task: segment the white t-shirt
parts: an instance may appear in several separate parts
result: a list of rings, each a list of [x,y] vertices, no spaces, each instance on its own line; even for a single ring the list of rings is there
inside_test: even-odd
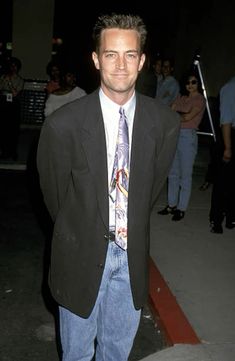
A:
[[[86,95],[86,92],[82,89],[76,86],[74,89],[69,92],[68,93],[59,95],[51,93],[48,97],[46,101],[45,106],[44,114],[46,117],[62,106],[85,95]]]

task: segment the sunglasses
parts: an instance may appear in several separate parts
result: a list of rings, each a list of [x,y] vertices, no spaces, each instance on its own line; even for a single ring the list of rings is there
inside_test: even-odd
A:
[[[196,85],[198,83],[197,80],[191,80],[193,81],[188,81],[187,80],[186,85],[191,85],[189,84]]]

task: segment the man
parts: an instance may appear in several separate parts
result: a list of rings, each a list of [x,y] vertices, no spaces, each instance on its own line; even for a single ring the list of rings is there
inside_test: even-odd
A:
[[[150,97],[155,98],[156,92],[157,83],[157,79],[155,75],[154,70],[151,64],[151,58],[146,56],[145,62],[143,67],[141,71],[138,76],[135,88],[139,92]]]
[[[220,153],[220,155],[212,191],[210,215],[211,233],[223,233],[223,228],[222,224],[225,217],[225,224],[226,228],[231,229],[235,227],[235,151],[235,77],[233,77],[220,89],[220,121],[222,136],[222,158]]]
[[[160,88],[161,83],[163,79],[162,68],[162,60],[160,56],[158,54],[154,62],[153,66],[154,72],[156,79],[156,87],[155,94],[156,98],[158,94],[158,88]]]
[[[174,101],[179,94],[180,89],[178,81],[172,76],[173,70],[173,60],[171,59],[165,58],[162,62],[162,70],[163,78],[159,84],[158,84],[156,97],[160,100],[165,104],[171,106]]]
[[[224,147],[223,160],[226,162],[230,162],[234,157],[234,151],[235,147],[234,140],[235,118],[235,77],[234,77],[222,87],[220,93],[220,121],[222,129],[223,139],[224,143]]]
[[[143,51],[147,34],[144,22],[137,16],[112,14],[99,17],[93,31],[95,50],[92,54],[94,65],[100,73],[101,85],[96,91],[65,106],[47,118],[43,127],[39,142],[38,153],[38,166],[41,186],[46,204],[55,223],[53,238],[49,282],[52,295],[59,304],[61,341],[63,353],[63,361],[90,361],[94,354],[94,341],[96,338],[96,361],[109,360],[127,361],[139,324],[141,308],[147,300],[148,288],[149,231],[150,212],[165,181],[175,152],[179,127],[179,119],[174,112],[150,98],[135,92],[135,85],[138,73],[142,69],[145,59]],[[116,165],[122,157],[126,160],[121,171],[116,172]],[[121,150],[116,142],[118,137],[123,146]],[[122,227],[118,229],[119,221],[123,221]],[[120,201],[121,194],[125,198],[125,202]],[[115,153],[117,147],[122,154]],[[128,217],[128,224],[125,218],[126,210]],[[122,127],[120,131],[119,121]]]

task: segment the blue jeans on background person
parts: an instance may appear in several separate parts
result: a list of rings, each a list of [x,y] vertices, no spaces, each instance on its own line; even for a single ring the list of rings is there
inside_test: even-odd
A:
[[[91,361],[95,352],[95,338],[97,342],[95,361],[127,361],[129,355],[132,348],[134,339],[137,332],[140,320],[141,311],[134,308],[130,285],[127,252],[118,247],[114,242],[110,242],[107,254],[105,267],[97,300],[91,315],[86,319],[78,316],[63,307],[59,306],[60,322],[60,334],[63,353],[62,361]]]
[[[184,211],[187,209],[191,194],[193,169],[195,158],[197,153],[198,145],[198,140],[197,131],[194,129],[181,129],[179,137],[176,151],[175,155],[168,177],[168,204],[172,207],[176,206],[178,210]]]

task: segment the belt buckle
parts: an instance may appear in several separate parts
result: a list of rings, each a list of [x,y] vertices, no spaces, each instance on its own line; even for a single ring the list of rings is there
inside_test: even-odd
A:
[[[115,240],[115,232],[109,231],[109,240],[112,242],[116,241]]]

